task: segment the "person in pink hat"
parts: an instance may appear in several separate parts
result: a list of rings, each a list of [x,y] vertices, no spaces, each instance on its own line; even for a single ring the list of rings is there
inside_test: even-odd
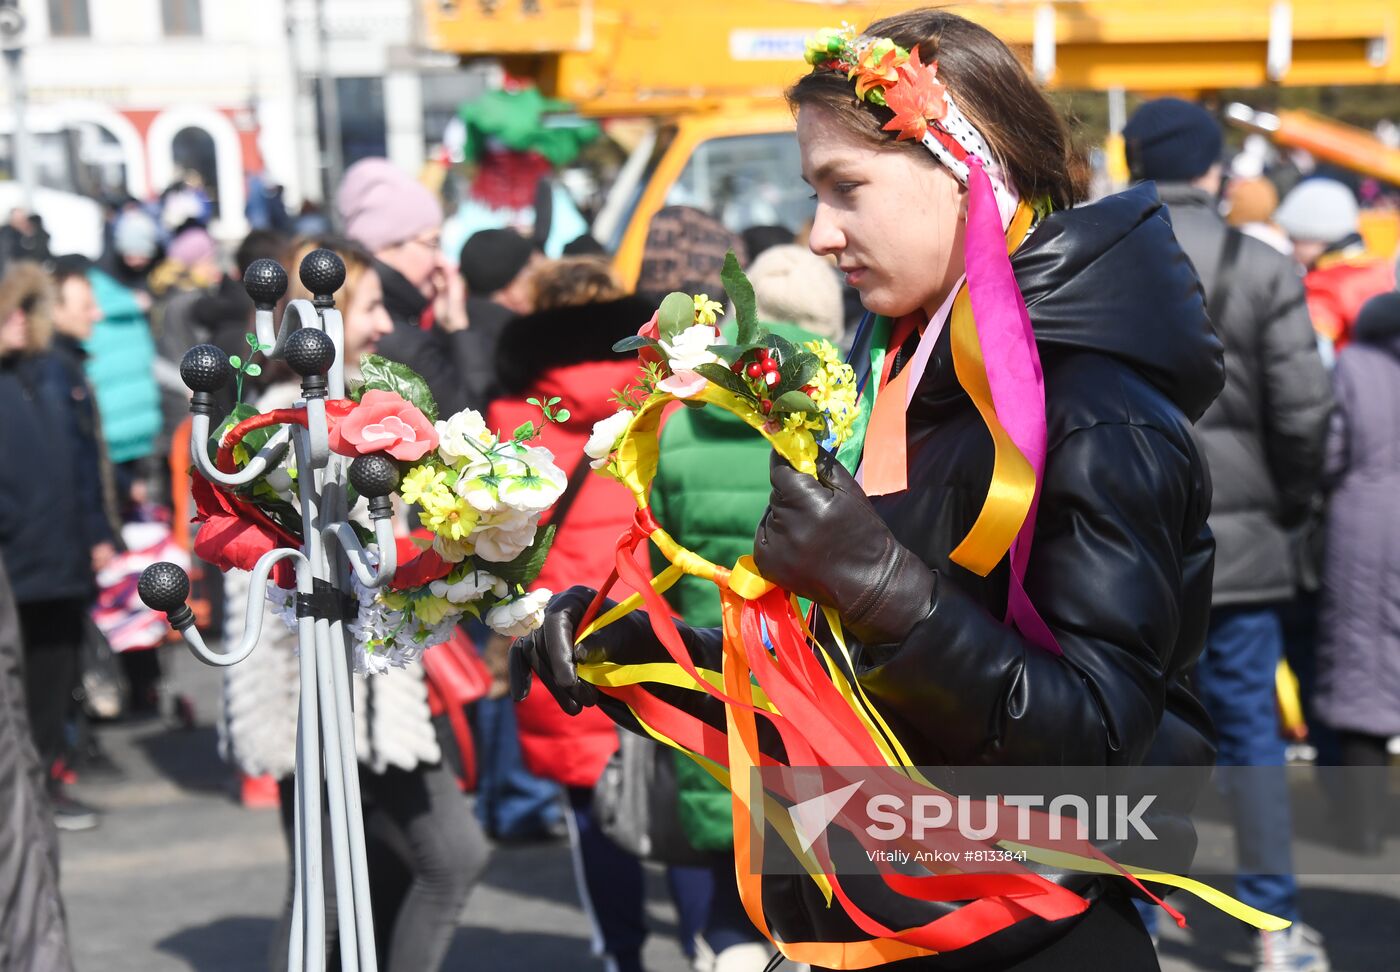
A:
[[[444,416],[476,403],[467,402],[462,377],[468,349],[465,339],[468,324],[465,286],[458,268],[444,258],[441,249],[442,208],[433,193],[385,158],[367,158],[348,168],[336,193],[335,205],[345,234],[372,253],[384,293],[384,303],[394,323],[394,330],[380,342],[379,354],[409,366],[425,378]]]

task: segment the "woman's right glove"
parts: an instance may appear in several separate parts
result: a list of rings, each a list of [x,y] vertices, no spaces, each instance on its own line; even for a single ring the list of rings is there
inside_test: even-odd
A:
[[[515,642],[510,650],[509,671],[512,697],[519,702],[529,693],[534,675],[538,676],[566,713],[572,715],[599,701],[597,689],[577,677],[577,664],[605,662],[622,665],[670,661],[670,655],[654,634],[647,612],[633,611],[576,645],[575,634],[597,591],[577,585],[555,596],[549,604],[540,628]],[[678,630],[691,658],[701,667],[717,667],[722,640],[718,629],[696,629],[677,623]],[[611,609],[616,602],[606,600],[601,612]]]

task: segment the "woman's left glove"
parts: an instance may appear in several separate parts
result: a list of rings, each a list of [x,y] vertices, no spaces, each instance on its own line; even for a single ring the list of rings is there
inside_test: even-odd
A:
[[[931,609],[937,574],[895,539],[858,484],[829,452],[820,452],[817,478],[801,473],[774,452],[770,465],[771,492],[769,506],[755,534],[754,560],[762,576],[783,588],[836,610],[848,630],[867,645],[899,642]]]

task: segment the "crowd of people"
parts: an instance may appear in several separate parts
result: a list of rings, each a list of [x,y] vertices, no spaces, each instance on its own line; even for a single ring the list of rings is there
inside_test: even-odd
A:
[[[612,344],[635,333],[667,291],[725,297],[719,270],[732,250],[753,280],[760,318],[791,340],[822,338],[847,348],[860,318],[835,264],[858,230],[854,222],[731,230],[700,209],[670,206],[655,215],[635,287],[622,285],[596,243],[583,236],[552,261],[513,229],[478,231],[455,255],[442,252],[443,209],[434,193],[382,158],[352,165],[335,194],[335,233],[295,236],[258,228],[227,253],[211,233],[209,208],[188,188],[113,212],[101,260],[54,254],[22,213],[0,235],[0,717],[11,728],[0,737],[0,780],[32,860],[0,878],[26,881],[29,928],[0,925],[0,934],[44,969],[66,968],[52,827],[96,828],[101,814],[66,792],[75,774],[100,771],[104,757],[82,689],[84,665],[115,644],[135,713],[166,706],[157,657],[165,629],[145,622],[130,589],[133,573],[187,536],[188,393],[177,370],[185,349],[206,341],[245,355],[253,311],[239,274],[264,256],[292,268],[315,247],[335,249],[348,268],[340,293],[348,373],[367,352],[407,364],[424,377],[444,415],[472,407],[494,428],[511,429],[534,414],[526,398],[555,401],[572,416],[542,436],[570,483],[551,517],[559,531],[539,584],[555,591],[602,581],[634,510],[629,494],[591,472],[584,442],[636,369]],[[1282,194],[1267,175],[1230,179],[1219,123],[1195,104],[1164,98],[1142,106],[1123,131],[1134,180],[1154,182],[1179,245],[1200,281],[1200,297],[1169,293],[1179,267],[1141,284],[1164,288],[1161,313],[1201,298],[1223,352],[1223,391],[1213,396],[1212,341],[1204,334],[1132,333],[1157,318],[1118,318],[1077,335],[1062,321],[1076,380],[1126,382],[1084,362],[1109,357],[1151,376],[1174,367],[1175,406],[1195,427],[1179,444],[1154,443],[1143,461],[1199,453],[1182,475],[1210,482],[1214,577],[1205,533],[1182,533],[1188,580],[1211,589],[1189,680],[1210,721],[1184,715],[1221,764],[1278,767],[1272,783],[1230,794],[1242,861],[1264,862],[1236,888],[1244,902],[1296,923],[1258,936],[1259,972],[1322,972],[1327,966],[1322,938],[1299,919],[1287,849],[1291,830],[1275,672],[1286,658],[1299,676],[1319,763],[1384,767],[1400,729],[1400,535],[1389,505],[1400,491],[1400,300],[1393,263],[1365,250],[1354,190],[1334,178],[1308,177]],[[684,950],[698,970],[763,970],[773,950],[745,914],[734,885],[729,796],[690,760],[657,748],[638,755],[602,708],[567,713],[551,693],[506,697],[507,640],[471,626],[461,641],[483,659],[493,682],[474,707],[475,814],[464,796],[464,742],[438,731],[429,664],[356,683],[357,740],[380,952],[393,972],[438,968],[495,841],[568,839],[598,953],[616,970],[639,970],[646,929],[642,856],[600,811],[595,792],[607,775],[664,758],[679,828],[645,854],[666,867]],[[666,420],[651,509],[679,543],[720,564],[750,553],[772,487],[767,446],[731,415],[682,409]],[[226,673],[220,740],[247,802],[279,803],[290,842],[297,678],[291,634],[267,624],[258,662]],[[1347,775],[1345,844],[1373,854],[1386,836],[1384,776]],[[247,575],[203,576],[201,621],[236,640],[250,592]],[[677,616],[698,630],[718,625],[718,605],[707,586],[687,577],[666,593]],[[283,407],[299,396],[293,374],[272,362],[241,391],[259,409]],[[1125,234],[1154,232],[1155,199],[1143,189],[1118,201]],[[1038,333],[1068,291],[1056,280],[1028,298]],[[284,967],[291,883],[284,920],[268,949],[272,968]],[[831,97],[818,80],[797,96],[812,118]],[[1132,244],[1105,237],[1094,243],[1129,270]],[[771,570],[802,585],[804,568],[769,557]],[[1060,173],[1065,207],[1078,200],[1071,174]],[[939,401],[917,413],[936,435]],[[890,708],[933,702],[889,694]],[[1105,233],[1062,220],[1065,233]],[[891,622],[890,643],[912,628]]]

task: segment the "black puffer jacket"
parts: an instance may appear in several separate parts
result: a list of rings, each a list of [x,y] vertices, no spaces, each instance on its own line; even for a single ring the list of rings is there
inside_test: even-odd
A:
[[[894,535],[938,574],[931,612],[898,644],[865,653],[860,680],[918,763],[931,766],[1120,766],[1146,763],[1193,767],[1192,784],[1159,796],[1146,820],[1164,843],[1157,858],[1143,859],[1144,847],[1109,850],[1134,865],[1183,867],[1194,851],[1194,831],[1186,816],[1213,763],[1212,727],[1184,678],[1203,646],[1210,604],[1214,544],[1206,525],[1211,499],[1207,472],[1189,428],[1218,394],[1223,382],[1222,351],[1203,310],[1202,290],[1151,187],[1142,187],[1045,219],[1012,260],[1035,329],[1045,374],[1049,452],[1026,586],[1063,650],[1059,658],[1029,644],[999,621],[1006,611],[1006,562],[983,579],[951,563],[948,555],[971,527],[986,494],[993,461],[992,441],[954,373],[946,328],[909,409],[909,490],[872,500]],[[764,911],[774,932],[786,940],[847,940],[866,937],[804,877],[765,879]],[[1030,918],[973,946],[910,965],[930,969],[998,969],[1040,951],[1074,927],[1076,917],[1052,925]],[[868,913],[894,928],[926,923],[957,904],[931,905],[893,898],[876,877],[849,876],[842,884]],[[686,639],[701,660],[717,665],[717,638],[699,630]],[[1111,885],[1103,878],[1056,878],[1093,901]],[[708,699],[697,713],[712,721],[717,715]],[[859,346],[853,360],[869,360]]]

